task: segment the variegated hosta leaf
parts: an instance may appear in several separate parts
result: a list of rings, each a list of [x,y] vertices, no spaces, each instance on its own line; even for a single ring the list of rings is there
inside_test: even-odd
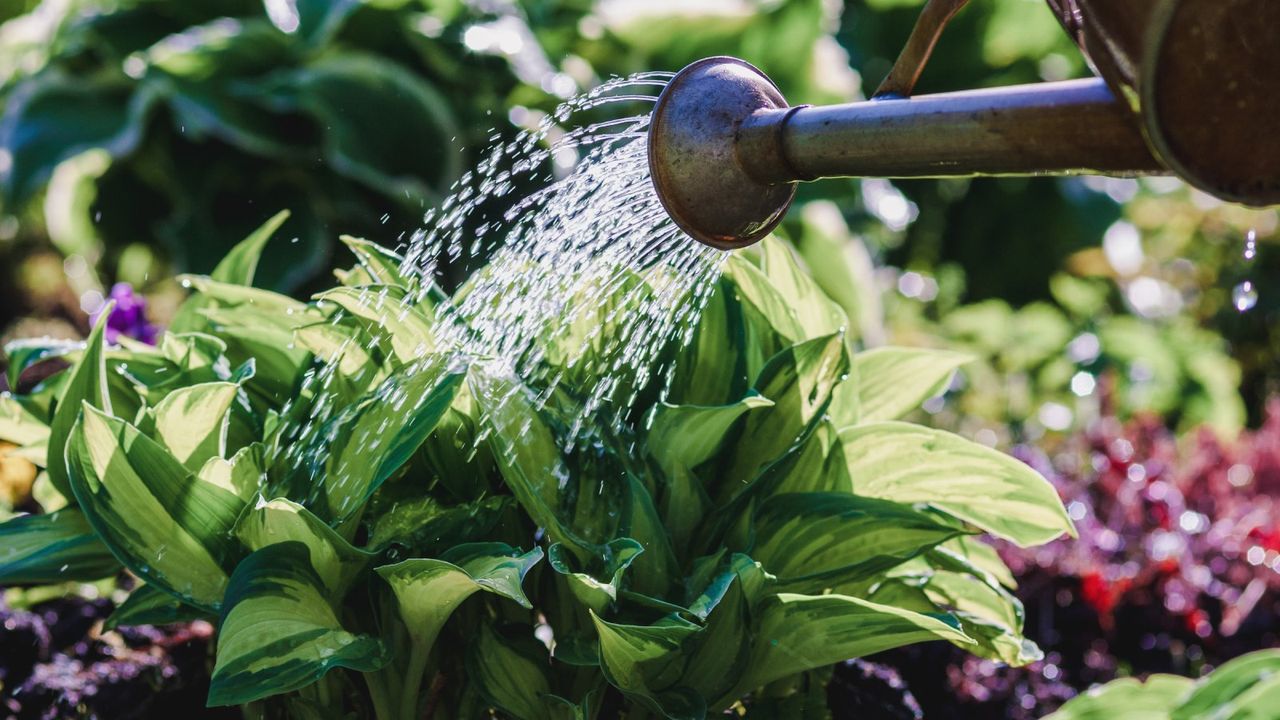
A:
[[[354,547],[328,525],[300,505],[284,498],[280,498],[267,502],[260,502],[245,512],[235,530],[237,536],[249,550],[255,551],[276,543],[294,541],[302,543],[309,551],[310,562],[319,577],[326,596],[335,603],[341,599],[352,582],[367,566],[373,557],[373,553]]]
[[[482,420],[490,427],[489,444],[505,483],[525,511],[538,527],[544,528],[552,542],[565,544],[583,558],[590,556],[594,550],[593,545],[580,537],[562,517],[560,511],[561,493],[571,481],[570,474],[551,429],[543,422],[531,400],[524,393],[524,389],[518,382],[475,371],[468,376],[468,384],[481,412]]]
[[[16,516],[0,524],[0,585],[41,584],[96,580],[113,575],[120,570],[121,565],[96,535],[79,509],[65,508],[48,514]]]
[[[411,304],[411,292],[395,285],[375,285],[366,287],[352,288],[340,287],[317,295],[315,299],[321,303],[332,303],[378,330],[390,344],[392,352],[401,363],[411,363],[428,354],[439,350],[433,327],[435,319],[427,306]]]
[[[259,441],[241,448],[229,461],[219,457],[211,457],[197,472],[198,477],[203,481],[231,492],[247,503],[257,496],[265,480],[265,470],[264,447]]]
[[[1001,586],[1010,590],[1017,590],[1017,582],[1012,572],[1000,557],[995,547],[974,536],[961,536],[940,545],[929,553],[930,563],[940,568],[972,574],[993,586]]]
[[[840,428],[856,424],[895,420],[918,407],[926,400],[945,391],[955,370],[974,358],[964,353],[919,348],[885,347],[859,353],[854,356],[850,375],[856,397],[849,401],[833,403],[830,414]]]
[[[361,510],[369,497],[417,451],[449,408],[466,374],[465,368],[454,366],[451,359],[443,356],[434,356],[399,369],[349,415],[339,419],[335,431],[339,440],[331,447],[325,473],[318,489],[323,495],[324,511],[330,520],[342,522]]]
[[[176,390],[165,397],[154,409],[157,439],[182,463],[190,470],[197,471],[212,458],[225,456],[231,406],[240,388],[234,383],[220,382],[198,384]]]
[[[774,236],[768,236],[761,244],[761,270],[768,278],[771,284],[790,306],[803,333],[801,337],[789,338],[794,342],[844,332],[848,325],[848,319],[843,309],[826,295],[811,276],[800,264],[790,244]]]
[[[747,375],[745,351],[746,334],[738,307],[728,280],[722,277],[705,303],[697,323],[693,337],[680,351],[675,372],[670,381],[670,398],[672,402],[691,405],[716,406],[733,401],[747,389],[752,378]]]
[[[1119,718],[1126,720],[1170,720],[1173,712],[1194,686],[1194,680],[1185,677],[1163,674],[1154,674],[1141,681],[1134,678],[1122,678],[1076,696],[1043,720],[1115,720]],[[1198,718],[1213,717],[1199,714]]]
[[[772,329],[784,343],[793,344],[809,339],[803,326],[797,316],[795,308],[770,281],[765,273],[740,254],[734,253],[725,264],[725,277],[731,281],[735,294],[743,304],[755,310],[763,320],[764,325]]]
[[[701,630],[700,626],[674,615],[655,625],[643,626],[609,622],[592,613],[600,644],[601,667],[609,681],[630,698],[669,718],[690,719],[706,717],[706,699],[683,681],[687,663],[685,647]]]
[[[527,608],[531,605],[521,586],[524,576],[544,555],[540,547],[524,553],[499,543],[476,543],[455,547],[440,559],[415,558],[375,569],[391,587],[397,599],[401,616],[418,648],[430,649],[437,635],[456,607],[469,596],[482,590],[508,598]]]
[[[1073,526],[1053,486],[1031,468],[1016,459],[953,434],[907,423],[887,422],[855,426],[840,431],[849,489],[856,494],[907,503],[926,503],[1023,547],[1048,542],[1065,533],[1075,536]]]
[[[725,695],[748,668],[750,660],[750,610],[767,593],[768,579],[760,566],[744,555],[735,555],[727,565],[719,567],[706,584],[705,590],[690,603],[688,610],[673,613],[650,625],[635,625],[607,621],[592,613],[599,640],[601,667],[610,681],[632,700],[668,717],[703,718],[709,706]],[[701,625],[685,620],[689,613],[705,622]]]
[[[259,261],[266,244],[290,216],[289,210],[282,210],[273,216],[234,247],[218,264],[210,274],[211,280],[248,287],[253,285]]]
[[[191,473],[159,444],[142,434],[133,426],[87,405],[68,442],[67,454],[72,488],[91,525],[116,556],[141,578],[202,609],[219,608],[229,578],[225,568],[232,567],[241,551],[231,532],[245,503],[240,497]]]
[[[8,392],[0,393],[0,439],[20,447],[25,446],[43,444],[47,441],[50,431],[48,426],[25,408]]]
[[[847,596],[833,594],[812,596],[782,593],[767,601],[759,611],[750,670],[730,696],[739,697],[751,689],[793,674],[913,643],[944,639],[960,645],[971,645],[974,641],[955,627],[939,618]]]
[[[107,378],[103,352],[105,326],[112,309],[110,303],[103,311],[99,321],[90,333],[81,360],[69,371],[70,375],[57,404],[50,427],[48,446],[56,450],[48,453],[47,471],[50,480],[56,490],[69,499],[74,498],[68,477],[67,454],[59,449],[67,447],[73,428],[81,412],[81,405],[87,403],[92,406],[110,412],[111,408],[107,387]]]
[[[297,690],[313,683],[332,668],[343,667],[368,673],[385,666],[388,653],[377,638],[345,632],[324,594],[323,583],[309,562],[310,551],[302,543],[290,541],[269,545],[247,556],[236,568],[227,590],[208,702],[210,706],[235,705]]]
[[[397,285],[409,291],[416,291],[420,280],[418,275],[402,272],[403,257],[371,241],[343,234],[339,239],[355,255],[360,268],[369,276],[371,284],[384,285]]]
[[[630,565],[644,550],[640,543],[630,538],[619,538],[607,544],[607,552],[601,560],[602,564],[596,576],[589,572],[582,571],[575,556],[558,543],[551,546],[548,551],[548,562],[554,570],[564,576],[571,593],[583,606],[599,613],[616,601],[623,576]]]
[[[550,665],[547,649],[536,641],[529,626],[519,626],[526,632],[521,638],[503,637],[486,623],[481,625],[477,636],[470,642],[466,656],[467,678],[474,682],[485,699],[508,716],[520,720],[552,720],[563,716],[562,711],[550,703],[552,689],[549,675]]]
[[[798,493],[774,496],[761,503],[755,517],[755,542],[750,554],[786,587],[815,592],[830,586],[823,581],[847,582],[865,578],[888,569],[964,532],[963,525],[898,503],[840,493]]]
[[[1044,656],[1036,645],[1023,637],[1023,609],[1020,601],[1002,588],[990,585],[973,575],[942,570],[933,570],[890,578],[879,585],[869,598],[874,601],[920,612],[944,612],[955,618],[964,632],[975,640],[976,646],[968,648],[974,654],[993,659],[1015,666],[1021,666],[1040,659]]]
[[[111,630],[120,627],[143,625],[162,625],[203,619],[208,620],[216,620],[216,616],[181,602],[169,594],[150,585],[142,584],[132,591],[126,600],[115,609],[104,623],[104,629]]]
[[[1201,681],[1195,689],[1171,714],[1171,720],[1197,720],[1201,718],[1228,718],[1232,720],[1275,718],[1280,707],[1280,650],[1270,649],[1246,654],[1222,665]],[[1119,712],[1107,718],[1120,717]]]
[[[692,470],[716,455],[726,440],[726,436],[740,418],[753,411],[771,407],[775,404],[768,398],[752,394],[733,404],[718,406],[660,405],[653,417],[646,442],[649,449],[664,471],[674,475],[676,467]]]
[[[211,273],[210,280],[229,285],[252,286],[258,264],[265,245],[291,214],[286,210],[277,213],[228,252]],[[216,299],[202,296],[198,293],[186,301],[179,309],[169,327],[170,331],[176,333],[206,330],[205,324],[199,311],[216,305]]]
[[[294,336],[298,344],[309,351],[328,364],[337,364],[339,372],[354,382],[367,383],[378,377],[379,366],[354,330],[332,321],[327,320],[294,329]]]
[[[835,334],[800,343],[781,352],[770,360],[755,382],[755,390],[774,403],[773,407],[749,414],[735,448],[718,496],[724,500],[731,498],[757,477],[760,471],[806,437],[827,409],[834,388],[848,370],[848,360],[842,335]]]

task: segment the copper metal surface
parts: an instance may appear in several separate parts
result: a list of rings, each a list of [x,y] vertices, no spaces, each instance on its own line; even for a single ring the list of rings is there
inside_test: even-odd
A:
[[[648,154],[651,173],[658,196],[668,213],[679,226],[698,241],[725,250],[749,245],[765,237],[781,220],[795,195],[795,185],[784,183],[771,184],[758,181],[747,174],[739,162],[736,135],[739,125],[754,112],[785,108],[787,104],[776,87],[762,72],[744,61],[725,57],[714,57],[695,62],[676,75],[661,94],[651,117]]]

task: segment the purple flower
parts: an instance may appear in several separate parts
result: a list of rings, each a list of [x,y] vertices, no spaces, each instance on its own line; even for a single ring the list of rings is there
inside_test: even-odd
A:
[[[116,343],[121,335],[149,344],[155,344],[158,329],[146,319],[146,301],[144,297],[136,293],[130,284],[122,282],[113,285],[106,301],[116,303],[107,319],[105,338],[108,343]],[[102,308],[91,316],[91,324],[96,324],[102,312]]]

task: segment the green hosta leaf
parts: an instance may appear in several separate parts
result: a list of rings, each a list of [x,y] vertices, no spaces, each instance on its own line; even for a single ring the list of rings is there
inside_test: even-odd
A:
[[[21,377],[26,370],[46,360],[63,357],[72,362],[79,351],[85,348],[83,344],[75,341],[46,338],[32,338],[12,341],[5,344],[3,350],[8,362],[6,377],[9,388],[18,388],[21,384]],[[34,399],[28,394],[22,398],[28,403]],[[45,388],[49,384],[48,380],[41,383],[41,388]],[[66,373],[59,373],[53,378],[60,378]],[[35,411],[33,407],[27,405],[29,411]],[[42,402],[41,407],[46,407]]]
[[[65,452],[73,428],[81,411],[81,405],[86,402],[94,407],[111,412],[111,406],[107,388],[107,376],[103,353],[103,337],[107,318],[110,314],[112,307],[108,305],[88,337],[82,357],[70,371],[70,375],[57,404],[50,427],[48,442],[47,472],[55,489],[65,497],[72,498],[72,492],[68,477],[67,458],[69,453]]]
[[[236,536],[252,551],[283,542],[297,541],[307,547],[311,565],[320,579],[326,596],[337,602],[357,576],[368,566],[375,554],[354,547],[329,526],[300,505],[282,497],[268,502],[261,502],[246,512],[236,527]]]
[[[766,602],[760,613],[751,668],[732,695],[740,696],[751,689],[790,675],[842,661],[913,643],[943,639],[962,645],[970,645],[973,641],[957,628],[935,617],[842,595],[809,596],[783,593]]]
[[[401,369],[392,376],[348,416],[339,419],[341,439],[332,449],[319,490],[323,495],[327,517],[343,522],[361,510],[368,498],[416,452],[448,409],[466,374],[465,368],[451,367],[452,358],[435,356]]]
[[[1275,718],[1280,707],[1280,651],[1272,649],[1246,654],[1222,665],[1200,682],[1198,687],[1170,715],[1171,720],[1196,720],[1200,718],[1216,718],[1235,720]],[[1110,717],[1119,717],[1118,712]]]
[[[104,629],[111,630],[120,627],[143,625],[165,625],[174,623],[216,619],[207,612],[183,603],[172,596],[150,585],[143,584],[132,591],[125,601],[114,610],[104,623]]]
[[[206,309],[201,312],[209,322],[212,329],[227,344],[227,357],[238,363],[252,362],[254,370],[251,378],[245,378],[244,386],[251,398],[256,395],[266,400],[258,406],[272,407],[280,405],[292,397],[311,359],[308,352],[294,344],[292,331],[295,325],[307,322],[309,315],[260,311],[241,307],[236,309]]]
[[[1074,529],[1053,487],[1032,469],[1012,457],[952,434],[906,423],[886,422],[851,427],[839,432],[852,493],[907,503],[927,503],[1022,547],[1046,543],[1065,533],[1074,535]]]
[[[200,468],[197,474],[200,480],[233,493],[247,503],[257,496],[266,478],[265,469],[264,448],[262,444],[256,442],[240,449],[229,461],[219,457],[212,457]]]
[[[329,321],[324,321],[294,329],[294,337],[300,346],[315,355],[327,364],[337,364],[341,373],[356,382],[366,383],[374,379],[378,374],[379,366],[367,348],[363,346],[362,339],[355,333],[339,324]]]
[[[564,575],[570,591],[578,601],[599,614],[616,601],[623,576],[629,566],[644,550],[640,543],[630,538],[619,538],[606,545],[607,551],[602,558],[598,574],[604,580],[599,580],[590,573],[581,571],[573,554],[564,551],[562,544],[553,544],[548,551],[548,562],[556,572]]]
[[[836,334],[801,343],[783,351],[770,360],[755,382],[756,392],[774,402],[774,407],[748,415],[722,486],[721,497],[730,497],[757,477],[759,472],[805,438],[824,413],[830,401],[833,389],[849,368],[842,335]]]
[[[235,246],[214,269],[209,276],[212,280],[233,285],[252,286],[263,250],[268,242],[290,216],[290,211],[284,210],[271,217],[260,227]]]
[[[928,554],[935,565],[960,572],[967,572],[983,579],[987,584],[1013,590],[1018,586],[1012,572],[1005,564],[993,546],[973,536],[961,536],[940,545]]]
[[[1021,666],[1043,658],[1039,648],[1022,636],[1023,612],[1021,603],[1012,595],[1000,588],[991,586],[972,576],[946,571],[937,571],[930,576],[924,585],[924,591],[934,603],[957,618],[963,630],[976,641],[978,648],[971,648],[972,652],[1016,666]]]
[[[727,279],[721,278],[702,309],[693,338],[679,353],[676,371],[671,379],[670,398],[675,402],[691,405],[718,406],[740,397],[752,378],[747,376],[746,355],[746,335],[739,304]]]
[[[943,351],[911,348],[885,347],[859,353],[854,356],[851,377],[856,378],[857,406],[853,408],[833,406],[832,414],[840,428],[860,423],[895,420],[946,389],[952,375],[957,368],[974,358],[968,354]]]
[[[356,257],[359,264],[368,274],[375,284],[397,286],[413,291],[417,291],[418,277],[410,273],[402,272],[401,267],[403,260],[399,255],[369,240],[344,235],[339,238]]]
[[[740,418],[756,409],[773,407],[773,401],[758,395],[751,395],[733,404],[720,406],[660,405],[654,415],[646,442],[650,453],[667,473],[674,474],[677,467],[692,470],[716,455],[724,443],[729,432]]]
[[[774,236],[768,236],[761,244],[761,270],[792,309],[803,334],[799,337],[788,338],[795,342],[845,332],[848,322],[845,312],[822,291],[812,277],[798,262],[793,250],[788,243]]]
[[[848,482],[844,475],[845,462],[835,424],[824,418],[797,450],[781,462],[771,466],[762,481],[767,484],[767,494],[847,492]]]
[[[675,579],[679,577],[679,566],[670,538],[653,501],[643,483],[635,475],[628,474],[625,481],[630,492],[626,499],[623,521],[618,531],[633,538],[640,543],[645,552],[636,561],[632,574],[634,588],[641,593],[657,597],[665,597]]]
[[[212,458],[222,458],[225,454],[231,407],[240,389],[237,384],[221,382],[198,384],[176,390],[165,397],[155,408],[156,435],[177,460],[193,471],[197,471]]]
[[[499,543],[476,543],[455,547],[441,559],[416,558],[376,568],[377,573],[390,585],[397,599],[400,613],[416,645],[424,651],[432,646],[440,630],[458,605],[475,592],[486,591],[512,600],[525,608],[532,607],[521,586],[524,576],[544,555],[540,547],[524,553]]]
[[[796,310],[789,301],[773,284],[765,273],[739,254],[732,254],[725,265],[725,276],[730,279],[740,301],[755,310],[771,330],[787,343],[793,344],[809,339],[803,326],[797,316]]]
[[[888,569],[964,532],[963,527],[897,503],[839,493],[804,493],[773,496],[761,504],[755,518],[755,543],[750,554],[783,584],[793,587],[800,583],[808,590],[822,590],[824,577],[837,576],[841,582],[865,578]]]
[[[116,556],[140,577],[189,603],[208,610],[220,607],[228,579],[225,568],[233,565],[241,549],[231,533],[245,502],[229,491],[199,479],[156,442],[141,434],[135,427],[86,405],[69,441],[68,452],[71,486],[91,525]]]
[[[113,575],[121,569],[120,563],[94,533],[93,529],[80,511],[72,508],[65,508],[48,514],[16,516],[0,524],[0,585],[40,584],[96,580]]]
[[[565,465],[557,442],[549,427],[544,424],[523,388],[513,381],[475,372],[468,376],[469,387],[482,412],[483,419],[490,427],[489,443],[506,485],[535,524],[545,529],[552,542],[561,543],[571,548],[582,557],[589,557],[593,551],[591,544],[580,537],[560,516],[560,494],[570,481],[569,470]]]
[[[1073,698],[1044,720],[1115,720],[1120,717],[1126,720],[1169,720],[1172,712],[1192,689],[1194,683],[1191,679],[1173,675],[1155,674],[1142,681],[1131,678],[1124,678],[1110,682],[1100,688],[1094,688]]]
[[[549,720],[559,716],[553,714],[546,700],[551,694],[548,651],[533,638],[531,628],[520,626],[525,632],[523,638],[502,637],[486,623],[480,626],[478,635],[470,642],[466,657],[467,678],[476,683],[482,695],[506,715],[519,720]]]
[[[228,587],[208,699],[209,706],[242,704],[306,687],[337,666],[364,672],[374,671],[386,664],[386,651],[378,639],[345,631],[325,597],[321,580],[309,562],[309,549],[300,542],[284,542],[267,546],[246,557],[237,567]]]
[[[0,439],[18,446],[39,445],[47,443],[50,433],[50,428],[29,411],[8,392],[0,393]]]
[[[704,718],[706,713],[706,701],[698,692],[683,682],[687,659],[683,648],[700,630],[699,626],[674,616],[667,618],[655,625],[643,626],[608,622],[592,613],[599,640],[602,668],[610,682],[632,698],[671,718]]]
[[[438,349],[433,328],[434,321],[431,313],[423,305],[410,305],[410,291],[398,286],[385,285],[353,288],[337,288],[317,295],[315,300],[334,304],[379,330],[390,344],[392,351],[401,363],[410,363]]]

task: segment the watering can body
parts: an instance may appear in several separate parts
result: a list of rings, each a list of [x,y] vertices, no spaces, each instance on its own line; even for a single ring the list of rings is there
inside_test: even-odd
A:
[[[968,0],[929,0],[893,69],[870,101],[822,107],[789,106],[766,75],[739,59],[710,57],[686,67],[667,85],[655,108],[649,134],[649,161],[657,194],[674,220],[697,240],[727,250],[760,240],[782,219],[798,181],[837,176],[922,177],[990,175],[1099,174],[1125,176],[1173,173],[1216,197],[1255,206],[1280,204],[1280,0],[1046,0],[1052,11],[1099,72],[1098,78],[911,97],[911,92],[944,26]]]
[[[1047,0],[1060,22],[1092,62],[1125,107],[1136,116],[1153,154],[1170,170],[1205,191],[1225,199],[1253,205],[1280,204],[1280,3],[1273,0]]]

